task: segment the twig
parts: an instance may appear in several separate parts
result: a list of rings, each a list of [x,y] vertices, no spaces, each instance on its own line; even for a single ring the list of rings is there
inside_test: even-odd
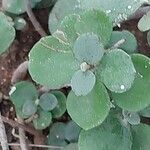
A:
[[[33,135],[38,136],[39,136],[38,130],[37,132],[34,128],[27,126],[26,126],[13,120],[7,118],[3,116],[1,116],[2,121],[10,125],[15,128],[18,127],[23,129]]]
[[[2,149],[5,150],[9,150],[9,146],[8,145],[6,133],[5,129],[2,118],[1,117],[1,112],[0,115],[0,142],[2,146]]]
[[[62,149],[63,147],[56,146],[44,145],[30,144],[27,145],[30,147],[36,147],[41,148],[45,148],[58,149]],[[18,143],[8,143],[9,146],[20,146],[20,144]]]
[[[40,24],[37,20],[32,11],[30,0],[24,0],[25,8],[26,6],[26,11],[33,25],[36,30],[41,36],[42,37],[46,36],[47,35],[45,31],[43,29]]]
[[[25,133],[23,129],[21,128],[19,128],[19,132],[20,146],[21,150],[28,150],[28,146],[27,146]],[[21,119],[21,118],[17,116],[18,120],[18,122],[23,124],[23,119]]]
[[[23,79],[26,75],[28,70],[28,61],[24,61],[26,62],[21,63],[18,67],[14,72],[12,76],[11,83],[14,84],[18,82]]]

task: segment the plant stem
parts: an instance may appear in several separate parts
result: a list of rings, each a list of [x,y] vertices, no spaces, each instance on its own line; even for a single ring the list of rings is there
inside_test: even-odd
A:
[[[26,7],[26,11],[33,25],[36,30],[41,36],[42,37],[46,36],[47,35],[43,28],[42,28],[40,24],[37,20],[32,11],[31,4],[30,0],[24,0],[24,3]]]

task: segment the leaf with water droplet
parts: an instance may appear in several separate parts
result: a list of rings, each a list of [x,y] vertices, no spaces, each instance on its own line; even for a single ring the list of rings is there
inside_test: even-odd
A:
[[[74,58],[73,53],[68,45],[56,38],[51,36],[48,36],[43,38],[38,42],[37,42],[31,50],[29,54],[29,72],[33,80],[52,89],[57,89],[62,87],[66,85],[66,84],[70,84],[70,83],[73,73],[79,69],[79,65],[77,61]],[[63,69],[65,71],[60,71]]]
[[[51,111],[52,110],[57,106],[58,102],[56,97],[52,94],[48,93],[45,93],[41,95],[40,98],[39,104],[44,111]]]
[[[111,19],[114,23],[114,25],[116,25],[124,20],[128,20],[126,19],[135,12],[143,3],[143,1],[141,0],[114,0],[116,1],[110,0],[105,0],[107,1],[101,0],[93,0],[95,1],[90,0],[86,1],[88,0],[79,0],[81,7],[84,10],[91,10],[95,9],[104,11]]]
[[[143,32],[150,30],[150,11],[149,11],[139,20],[138,25],[138,29]]]
[[[150,144],[149,145],[150,140],[150,126],[145,124],[141,124],[143,123],[139,124],[138,126],[132,126],[133,132],[132,131],[133,135],[132,133],[133,137],[133,141],[132,150],[149,150],[150,146],[149,148]]]
[[[45,111],[40,108],[39,108],[37,112],[38,117],[34,119],[33,120],[33,124],[35,128],[35,129],[42,130],[49,126],[52,121],[52,116],[51,112]]]
[[[75,73],[72,78],[71,81],[71,85],[72,89],[77,96],[84,96],[91,92],[91,91],[93,88],[95,84],[96,78],[95,80],[95,76],[92,71],[88,70],[84,72],[80,70],[76,72]]]
[[[86,33],[81,35],[80,35],[75,42],[74,45],[73,51],[76,58],[77,59],[81,62],[85,62],[89,64],[93,65],[99,62],[103,56],[104,52],[104,48],[97,35],[92,33]]]
[[[108,114],[110,109],[110,105],[109,96],[103,84],[99,82],[96,82],[95,86],[89,94],[85,96],[76,96],[73,91],[70,92],[67,99],[67,110],[72,119],[82,128],[86,130],[93,128],[101,124],[104,120]]]
[[[108,44],[109,41],[111,36],[112,30],[112,24],[111,22],[104,12],[97,10],[91,10],[89,11],[84,12],[86,13],[82,13],[75,24],[75,27],[76,31],[79,35],[89,32],[89,33],[93,33],[97,35],[98,36],[101,43],[102,43],[105,47],[107,43]]]
[[[129,54],[137,52],[137,41],[134,35],[130,32],[126,30],[122,30],[124,31],[113,31],[111,37],[111,39],[108,45],[109,48],[113,47],[117,42],[123,39],[125,40],[123,44],[121,44],[118,48],[122,49],[123,50]]]
[[[130,89],[134,81],[134,80],[136,73],[135,69],[130,56],[122,50],[120,49],[112,49],[114,50],[107,51],[105,55],[103,57],[100,63],[100,64],[97,69],[97,78],[103,82],[109,90],[110,90],[117,93],[122,93]]]
[[[64,123],[58,122],[59,123],[55,123],[51,126],[50,131],[48,137],[48,145],[59,146],[63,146],[63,147],[68,144],[67,143],[65,140],[65,131],[66,125]]]
[[[7,50],[13,41],[15,37],[15,29],[14,29],[12,21],[8,20],[11,19],[3,13],[1,11],[0,14],[0,20],[1,18],[0,23],[0,36],[1,34],[0,39],[0,54],[1,54]]]
[[[59,118],[60,117],[65,113],[66,109],[66,97],[62,92],[58,91],[51,91],[52,95],[53,93],[57,99],[58,103],[56,107],[52,110],[52,117],[55,118]]]
[[[106,119],[101,125],[88,131],[82,130],[79,137],[78,145],[80,150],[131,150],[132,142],[132,136],[130,130],[121,124],[118,119],[111,116],[111,115],[106,118]]]
[[[80,7],[79,9],[79,4],[78,0],[59,0],[59,2],[58,0],[50,13],[48,22],[49,30],[52,33],[54,33],[59,27],[61,23],[61,22],[65,17],[66,16],[72,14],[79,14],[81,11]]]
[[[132,54],[131,56],[137,73],[133,84],[131,88],[127,91],[123,93],[119,94],[115,93],[112,93],[112,97],[115,101],[118,106],[126,110],[135,112],[138,111],[139,111],[150,105],[150,93],[148,89],[150,89],[150,59],[147,57],[143,55],[139,54]]]

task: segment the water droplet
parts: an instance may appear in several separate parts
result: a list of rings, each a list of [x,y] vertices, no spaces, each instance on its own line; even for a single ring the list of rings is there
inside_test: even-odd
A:
[[[121,90],[124,90],[126,88],[124,87],[126,86],[122,85],[120,86]]]
[[[130,5],[129,4],[128,9],[131,9],[133,7]]]
[[[145,68],[147,68],[149,67],[145,65]]]

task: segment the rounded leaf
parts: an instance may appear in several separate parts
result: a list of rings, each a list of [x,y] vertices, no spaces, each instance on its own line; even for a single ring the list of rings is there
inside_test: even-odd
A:
[[[54,94],[57,99],[58,103],[56,107],[52,110],[52,117],[55,118],[59,118],[60,117],[65,113],[66,109],[66,97],[62,92],[58,91],[53,91],[50,93]]]
[[[139,112],[139,116],[140,114],[141,116],[150,118],[150,106],[149,106],[145,108]]]
[[[78,148],[78,144],[76,143],[72,143],[70,144],[69,144],[65,147],[61,150],[80,150]]]
[[[53,89],[57,89],[62,87],[70,83],[72,76],[73,75],[75,71],[79,69],[79,65],[75,59],[74,58],[72,51],[70,51],[69,46],[61,40],[51,36],[48,36],[43,38],[38,42],[36,43],[30,52],[29,57],[29,70],[30,74],[34,81],[41,84],[51,88]],[[59,71],[63,69],[65,71]]]
[[[97,82],[94,87],[93,89],[88,95],[84,96],[76,96],[73,91],[70,92],[67,99],[67,110],[72,119],[82,128],[86,130],[93,128],[101,124],[104,120],[108,114],[110,109],[110,105],[109,96],[103,84],[99,82]]]
[[[35,87],[32,83],[24,81],[20,82],[19,82],[14,85],[11,90],[9,94],[10,96],[11,101],[12,101],[15,106],[15,107],[20,108],[24,107],[23,106],[26,101],[34,101],[32,102],[36,101],[37,97],[38,99],[38,94],[36,89]]]
[[[59,2],[58,0],[50,13],[49,19],[48,23],[50,32],[53,33],[59,28],[61,22],[65,16],[72,14],[79,14],[81,10],[80,11],[79,4],[78,0],[59,0]]]
[[[150,105],[150,93],[148,89],[150,89],[150,59],[147,57],[143,55],[139,54],[133,54],[132,56],[132,60],[134,64],[136,71],[137,72],[136,77],[132,86],[129,91],[120,94],[114,93],[112,93],[112,97],[115,101],[118,106],[126,110],[135,112],[138,111],[139,111]]]
[[[119,119],[113,118],[111,116],[111,120],[110,118],[105,120],[103,124],[97,127],[87,131],[83,130],[81,132],[79,138],[78,145],[80,150],[131,150],[132,143],[132,139],[131,135],[130,130],[123,126],[121,124],[118,120]]]
[[[98,70],[97,68],[98,73],[97,77],[99,77],[101,81],[105,84],[108,89],[114,92],[118,93],[122,93],[130,89],[133,83],[135,76],[136,72],[130,56],[126,53],[123,51],[119,49],[115,49],[107,52],[102,59],[98,68]]]
[[[73,51],[76,58],[78,60],[81,62],[87,62],[87,63],[92,65],[96,64],[100,61],[103,56],[104,52],[104,48],[102,44],[100,42],[98,36],[92,33],[86,33],[81,35],[80,35],[77,39],[74,44],[74,48]]]
[[[18,30],[23,30],[27,24],[26,20],[25,19],[20,17],[16,17],[14,20],[14,27]]]
[[[84,72],[80,70],[76,72],[75,73],[72,78],[71,81],[71,85],[73,92],[74,90],[75,95],[80,96],[84,96],[88,94],[93,88],[95,84],[96,78],[95,80],[95,76],[92,71],[88,70]]]
[[[132,150],[149,150],[150,146],[149,148],[150,144],[149,145],[150,140],[150,126],[145,124],[139,124],[138,126],[134,126],[132,127],[133,129],[133,141]]]
[[[95,1],[90,0],[86,1],[88,0],[79,0],[80,4],[80,7],[85,10],[90,10],[91,8],[91,10],[95,9],[104,11],[111,19],[113,21],[114,25],[117,25],[118,23],[124,21],[122,20],[127,20],[127,18],[135,12],[141,5],[145,1],[137,0],[114,0],[116,1],[110,0],[93,0]]]
[[[104,12],[97,10],[92,10],[90,11],[86,11],[86,12],[81,14],[77,21],[75,25],[76,32],[80,35],[84,33],[88,33],[87,32],[96,34],[99,38],[103,45],[106,46],[106,45],[109,41],[111,36],[112,30],[112,24],[111,22]]]
[[[35,128],[35,129],[42,130],[48,127],[52,121],[52,116],[51,112],[45,111],[41,109],[39,109],[37,113],[38,114],[38,118],[37,118],[33,120],[33,124]]]
[[[43,93],[45,94],[41,95],[40,99],[39,104],[44,111],[51,111],[52,110],[57,106],[58,102],[56,97],[52,94],[48,93]]]
[[[138,29],[143,32],[150,30],[150,11],[149,11],[139,20],[138,25]]]
[[[30,116],[36,113],[37,109],[37,107],[34,101],[28,100],[26,101],[25,102],[23,105],[22,112],[25,116]]]
[[[50,129],[49,132],[50,130],[48,137],[48,144],[52,146],[63,146],[67,145],[66,141],[65,140],[65,131],[66,125],[64,123],[58,122],[59,123],[54,123]]]
[[[117,48],[119,48],[123,50],[129,54],[134,53],[137,51],[137,41],[134,35],[130,32],[126,30],[122,30],[124,31],[113,31],[111,37],[110,41],[108,45],[109,48],[110,46],[110,48],[114,46],[117,42],[123,39],[126,41]]]
[[[81,128],[73,121],[69,121],[66,126],[65,131],[65,139],[69,141],[70,142],[77,142],[79,137],[79,132],[80,134]]]
[[[1,54],[7,50],[13,41],[15,37],[15,30],[13,26],[12,21],[8,20],[11,19],[3,13],[1,11],[0,13],[0,36],[1,34],[0,39],[0,54]]]

